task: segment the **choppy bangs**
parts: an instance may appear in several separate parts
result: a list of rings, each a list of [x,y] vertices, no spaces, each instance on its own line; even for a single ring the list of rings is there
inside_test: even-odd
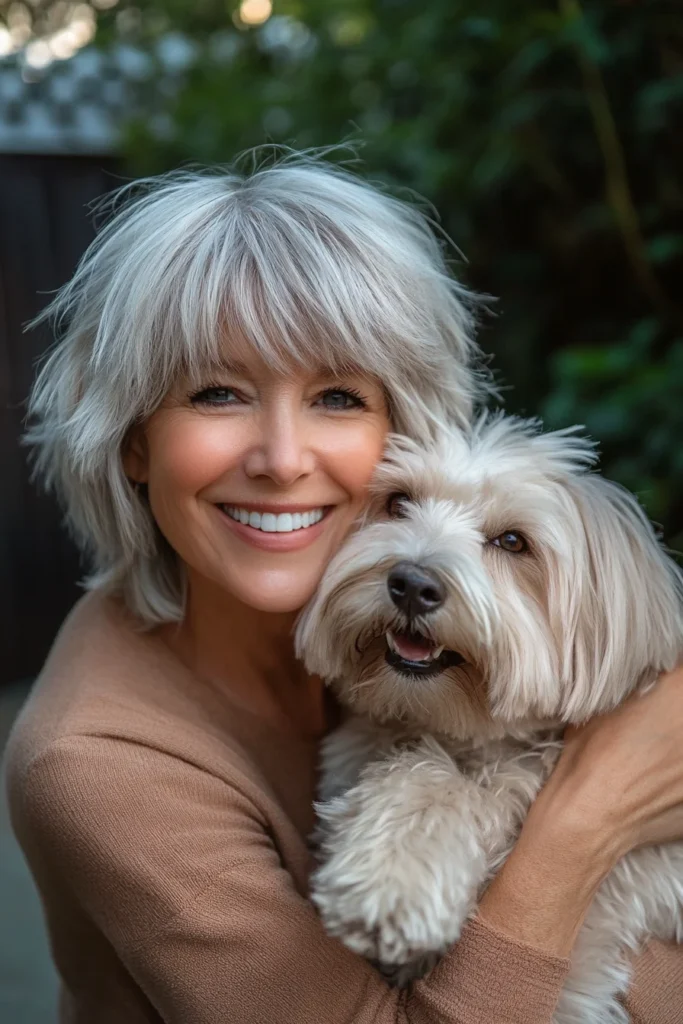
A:
[[[100,236],[97,256],[107,277],[106,284],[90,267],[93,292],[103,287],[102,304],[93,349],[93,367],[122,382],[129,398],[135,398],[141,415],[149,414],[180,373],[196,380],[222,360],[238,338],[254,346],[269,364],[284,369],[294,363],[342,368],[353,366],[381,378],[400,409],[402,393],[408,393],[415,423],[402,422],[401,429],[423,432],[435,416],[468,414],[475,386],[471,371],[472,299],[447,270],[440,244],[421,213],[335,168],[299,163],[261,170],[247,180],[224,174],[179,174],[134,186],[149,191],[131,202]]]

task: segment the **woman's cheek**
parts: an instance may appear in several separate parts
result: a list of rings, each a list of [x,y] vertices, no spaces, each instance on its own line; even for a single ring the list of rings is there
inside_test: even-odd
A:
[[[374,417],[372,421],[355,423],[353,432],[347,429],[344,436],[337,436],[328,450],[328,456],[334,466],[333,474],[349,495],[359,501],[364,500],[367,487],[371,480],[375,469],[381,459],[387,434],[390,428],[388,423],[384,418]]]
[[[206,418],[197,418],[197,414],[177,413],[159,429],[151,446],[151,475],[156,475],[161,486],[177,491],[178,496],[194,496],[213,484],[233,468],[239,460],[241,451],[245,444],[245,426],[238,417],[232,417],[231,424],[226,424],[225,419],[218,414],[208,414]]]

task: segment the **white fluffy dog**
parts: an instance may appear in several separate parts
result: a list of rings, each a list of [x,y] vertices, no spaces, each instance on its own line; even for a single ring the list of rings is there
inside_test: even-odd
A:
[[[297,628],[297,644],[308,668],[332,682],[340,698],[356,715],[329,737],[324,750],[320,813],[321,865],[313,879],[312,895],[328,929],[354,950],[377,961],[401,984],[422,972],[457,939],[482,890],[509,853],[527,810],[559,756],[562,727],[612,708],[677,663],[683,650],[683,595],[680,572],[665,555],[633,495],[588,471],[595,460],[592,445],[571,431],[541,434],[535,422],[492,416],[481,418],[468,435],[447,432],[428,451],[395,437],[377,474],[369,517],[335,557]],[[637,849],[620,861],[599,889],[576,943],[570,975],[556,1011],[557,1024],[602,1024],[629,1020],[617,997],[628,985],[627,953],[650,936],[683,941],[683,843]]]

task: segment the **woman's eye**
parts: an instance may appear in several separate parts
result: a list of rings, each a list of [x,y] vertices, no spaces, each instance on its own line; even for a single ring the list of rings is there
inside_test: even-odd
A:
[[[492,540],[491,543],[508,551],[514,553],[521,553],[528,550],[528,543],[523,535],[516,531],[506,531]]]
[[[240,400],[232,388],[221,386],[211,386],[189,395],[190,401],[196,404],[220,406],[219,405],[233,404]]]
[[[366,404],[361,394],[353,389],[328,389],[321,395],[319,400],[325,408],[332,410],[345,410],[353,408],[363,408]]]
[[[386,504],[386,510],[389,516],[393,518],[404,518],[408,514],[405,506],[406,502],[410,502],[411,498],[408,494],[400,492],[394,492],[388,498]]]

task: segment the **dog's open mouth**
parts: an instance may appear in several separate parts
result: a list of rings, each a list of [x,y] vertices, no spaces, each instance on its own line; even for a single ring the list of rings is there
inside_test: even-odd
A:
[[[405,675],[433,676],[464,662],[464,657],[459,653],[441,646],[435,646],[431,640],[422,634],[413,631],[401,632],[388,630],[386,634],[387,647],[385,657],[387,664],[396,671]]]

